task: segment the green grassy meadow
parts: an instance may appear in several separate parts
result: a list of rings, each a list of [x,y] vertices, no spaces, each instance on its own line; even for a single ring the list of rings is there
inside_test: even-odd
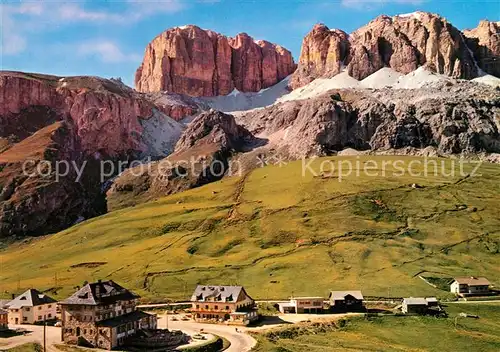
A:
[[[354,318],[339,322],[335,326],[318,324],[303,324],[289,328],[282,328],[280,333],[263,333],[254,335],[258,341],[255,352],[293,352],[354,351],[434,351],[438,352],[455,351],[498,351],[500,347],[500,304],[455,304],[451,303],[445,308],[449,315],[446,319],[427,316],[389,316],[369,318]],[[479,315],[480,319],[457,317],[462,312],[475,315]]]
[[[406,165],[423,160],[415,157],[366,156],[362,157],[328,157],[314,160],[311,167],[318,174],[302,173],[302,160],[283,166],[269,166],[257,169],[241,177],[234,177],[144,204],[120,210],[89,220],[56,234],[7,245],[0,249],[0,294],[6,297],[34,286],[60,299],[71,294],[77,285],[99,279],[112,279],[142,295],[145,301],[187,300],[197,283],[244,285],[251,296],[257,299],[287,297],[291,295],[328,295],[329,290],[360,289],[368,296],[436,295],[445,298],[448,293],[430,286],[418,277],[453,277],[459,275],[487,276],[493,284],[500,285],[500,212],[500,165],[484,164],[479,169],[481,177],[435,176],[431,167],[428,177],[406,175],[398,177],[390,163],[402,159]],[[360,168],[369,158],[387,164],[385,175],[371,176],[355,172],[338,182],[338,171],[331,173],[327,166],[321,173],[320,165],[326,161],[358,161]],[[439,163],[444,162],[447,173],[452,170],[451,159],[435,159]],[[413,165],[413,171],[423,171],[422,167]],[[469,173],[475,165],[468,165],[465,169]]]

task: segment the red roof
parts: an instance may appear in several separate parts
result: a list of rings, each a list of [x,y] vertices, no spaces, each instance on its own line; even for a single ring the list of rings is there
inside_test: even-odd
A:
[[[482,277],[459,277],[454,280],[460,284],[466,284],[470,286],[488,286],[491,284],[490,283],[486,278]]]

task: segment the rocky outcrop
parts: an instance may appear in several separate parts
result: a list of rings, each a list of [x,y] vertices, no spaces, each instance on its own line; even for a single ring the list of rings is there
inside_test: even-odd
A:
[[[206,184],[220,179],[229,172],[229,161],[233,153],[244,151],[247,146],[254,144],[258,140],[244,128],[236,124],[233,116],[212,110],[202,113],[196,117],[185,131],[176,145],[174,153],[162,160],[126,170],[116,179],[107,194],[108,204],[111,209],[117,209],[155,199],[159,197],[179,192]]]
[[[49,115],[60,120],[67,120],[74,124],[75,132],[80,140],[82,152],[90,155],[98,153],[113,157],[124,153],[143,150],[144,146],[141,140],[142,128],[138,119],[146,119],[152,115],[153,104],[137,95],[132,91],[127,90],[106,80],[90,77],[63,78],[30,74],[2,72],[0,76],[0,123],[4,135],[11,134],[12,130],[10,126],[16,126],[20,129],[37,129],[36,119],[43,119],[46,115],[29,114],[30,108],[43,106],[50,111]]]
[[[465,30],[464,34],[467,38],[467,43],[468,45],[474,53],[480,67],[484,71],[495,76],[500,77],[500,22],[491,22],[483,19],[476,28],[469,30]]]
[[[302,47],[298,65],[296,72],[293,74],[291,84],[294,87],[299,87],[309,83],[317,77],[331,77],[341,72],[349,51],[349,45],[348,36],[345,32],[335,29],[331,30],[323,24],[316,24],[309,34],[307,34],[302,43]]]
[[[462,33],[443,18],[434,14],[423,12],[418,12],[411,14],[391,17],[387,16],[380,16],[365,26],[360,28],[348,36],[340,30],[329,30],[325,25],[316,25],[310,33],[304,39],[298,68],[292,79],[292,87],[297,88],[306,84],[317,77],[331,77],[339,73],[341,69],[345,67],[350,76],[360,80],[384,67],[389,67],[399,72],[406,74],[416,69],[420,66],[425,66],[432,71],[453,77],[469,79],[477,76],[478,72],[475,60],[466,44]]]
[[[209,30],[204,30],[196,26],[191,25],[182,27],[175,27],[164,32],[157,37],[147,46],[142,64],[136,72],[135,83],[137,90],[143,92],[153,92],[166,91],[194,96],[208,96],[227,95],[235,88],[243,92],[255,92],[273,85],[292,73],[295,67],[291,53],[282,47],[265,41],[255,41],[247,33],[242,33],[233,38],[229,38]]]
[[[239,122],[253,133],[268,137],[269,142],[266,148],[276,151],[286,158],[294,159],[318,155],[328,155],[347,148],[372,151],[399,150],[406,148],[422,149],[433,146],[440,155],[458,154],[498,153],[500,149],[500,97],[497,90],[470,82],[464,82],[454,85],[438,82],[433,86],[416,90],[400,90],[384,89],[375,91],[345,90],[334,90],[319,97],[276,104],[270,107],[249,112],[239,118]]]
[[[151,148],[152,141],[146,139],[149,120],[162,120],[162,126],[156,126],[154,136],[161,135],[163,145],[170,139],[178,139],[182,130],[178,123],[159,113],[154,104],[141,95],[117,81],[103,79],[95,77],[62,77],[14,72],[1,72],[0,80],[0,237],[15,235],[41,235],[62,229],[81,219],[101,214],[106,211],[105,197],[101,190],[100,160],[116,162],[140,155],[155,149],[161,157],[165,155],[161,148]],[[168,124],[169,130],[161,134],[155,132]],[[83,171],[78,175],[76,168]],[[61,168],[57,171],[58,162]]]
[[[105,199],[100,193],[99,166],[92,160],[86,160],[83,154],[77,152],[80,148],[79,142],[71,124],[63,121],[58,121],[40,129],[32,135],[13,145],[6,151],[0,154],[0,238],[11,236],[39,235],[56,232],[84,219],[99,215],[106,211]],[[76,165],[80,171],[79,175],[72,166],[68,168],[64,165]],[[72,163],[63,165],[63,160]]]

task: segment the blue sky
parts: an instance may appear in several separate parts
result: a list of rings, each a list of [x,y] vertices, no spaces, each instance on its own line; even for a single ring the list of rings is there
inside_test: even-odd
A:
[[[331,28],[340,28],[349,33],[381,14],[393,15],[421,10],[439,13],[460,29],[475,27],[481,19],[500,21],[500,0],[461,1],[453,0],[276,0],[152,0],[64,1],[39,0],[23,1],[0,0],[1,21],[0,32],[1,45],[0,52],[2,69],[48,73],[59,75],[96,75],[106,77],[121,77],[127,84],[132,85],[135,71],[141,61],[145,46],[157,35],[167,28],[188,24],[193,24],[231,36],[244,31],[257,39],[265,39],[282,45],[292,51],[294,58],[298,59],[302,39],[315,23],[322,22]]]

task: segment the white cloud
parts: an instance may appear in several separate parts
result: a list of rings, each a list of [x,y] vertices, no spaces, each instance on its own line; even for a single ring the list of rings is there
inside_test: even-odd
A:
[[[61,20],[68,21],[91,22],[109,22],[127,24],[139,21],[156,14],[169,14],[176,13],[182,10],[186,7],[184,2],[180,0],[163,0],[159,1],[137,0],[127,0],[124,11],[119,13],[115,12],[100,10],[87,10],[84,5],[79,3],[72,3],[59,6],[56,11],[56,16]]]
[[[43,1],[35,2],[13,2],[6,4],[0,4],[1,29],[0,34],[0,55],[15,55],[24,51],[29,44],[29,34],[35,31],[39,32],[51,26],[58,26],[69,25],[77,22],[82,23],[104,24],[109,23],[126,25],[140,21],[157,14],[172,14],[181,11],[187,7],[188,0],[125,0],[123,6],[123,11],[119,12],[107,10],[95,9],[85,6],[85,1],[67,3]],[[218,0],[207,0],[213,2]]]
[[[76,53],[83,57],[95,57],[99,58],[102,62],[109,63],[136,62],[141,62],[141,56],[137,54],[131,53],[124,53],[120,48],[115,42],[103,39],[98,39],[96,40],[92,40],[86,41],[81,43],[76,46]]]
[[[187,3],[180,0],[141,0],[130,0],[128,1],[131,5],[132,9],[132,13],[136,18],[140,19],[153,14],[164,13],[176,13],[185,9]]]
[[[56,15],[60,20],[77,21],[111,21],[120,20],[123,18],[119,15],[104,11],[89,11],[83,8],[80,4],[74,3],[64,4],[58,7],[56,11]]]
[[[0,55],[14,55],[22,52],[25,50],[27,43],[24,33],[24,29],[22,25],[16,23],[12,16],[13,13],[18,14],[32,14],[35,9],[29,6],[27,7],[22,6],[16,7],[0,4],[1,31],[0,32]]]

